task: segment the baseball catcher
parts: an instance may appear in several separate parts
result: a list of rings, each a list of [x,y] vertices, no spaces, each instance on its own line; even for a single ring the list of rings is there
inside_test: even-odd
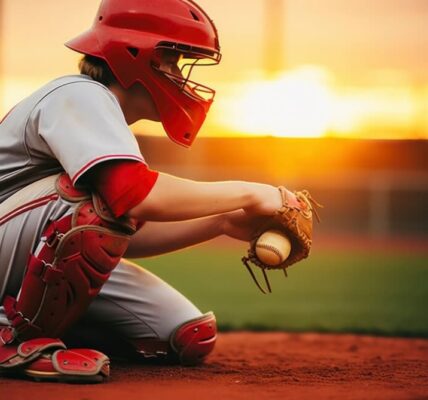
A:
[[[140,119],[160,122],[170,139],[182,146],[191,147],[214,99],[215,90],[193,80],[191,74],[199,65],[217,65],[222,60],[216,27],[205,11],[191,0],[103,0],[90,29],[65,44],[68,48],[82,55],[79,74],[60,77],[46,84],[14,107],[0,122],[0,321],[0,373],[39,380],[100,382],[109,376],[109,356],[155,358],[190,365],[202,362],[216,343],[216,321],[213,312],[203,313],[185,297],[155,275],[126,260],[162,254],[203,242],[221,235],[249,241],[267,218],[274,216],[283,205],[283,199],[276,186],[242,181],[198,182],[155,171],[148,166],[129,126]],[[283,188],[289,203],[301,207],[300,197]],[[306,244],[292,258],[296,261],[307,254]]]

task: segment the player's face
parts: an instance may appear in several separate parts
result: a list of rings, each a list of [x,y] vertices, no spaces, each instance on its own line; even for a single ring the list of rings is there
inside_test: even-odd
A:
[[[196,72],[196,82],[194,76],[196,70],[195,66],[214,65],[219,62],[208,56],[201,53],[188,53],[184,55],[178,51],[173,49],[162,48],[158,50],[158,64],[155,69],[165,74],[165,76],[176,84],[181,90],[189,96],[198,101],[212,101],[215,92],[210,88],[199,83],[198,76]],[[192,75],[192,79],[190,79],[190,75]]]
[[[183,77],[181,70],[178,63],[182,60],[182,54],[173,51],[163,50],[160,57],[160,61],[159,70],[178,77]]]

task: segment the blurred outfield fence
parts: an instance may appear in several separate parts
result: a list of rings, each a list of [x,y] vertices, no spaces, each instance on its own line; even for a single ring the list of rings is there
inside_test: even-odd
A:
[[[323,223],[317,227],[318,234],[360,234],[372,237],[399,236],[417,236],[428,237],[428,141],[419,140],[407,141],[372,141],[345,139],[298,139],[264,138],[199,138],[191,149],[184,149],[165,138],[138,136],[143,153],[152,168],[187,178],[199,180],[247,180],[284,185],[292,189],[307,188],[325,208],[322,212]]]

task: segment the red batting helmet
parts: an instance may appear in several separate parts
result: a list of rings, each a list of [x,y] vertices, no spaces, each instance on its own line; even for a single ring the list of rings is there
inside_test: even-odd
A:
[[[202,8],[190,0],[103,0],[100,6],[92,28],[67,43],[66,46],[78,52],[104,59],[121,85],[126,89],[136,82],[142,83],[151,95],[157,107],[164,129],[172,140],[187,147],[191,145],[204,121],[215,94],[214,90],[189,79],[193,68],[198,65],[218,64],[221,58],[218,34],[214,24]],[[181,73],[177,74],[165,72],[158,68],[160,64],[160,52],[166,50],[179,53],[184,59],[185,63]]]

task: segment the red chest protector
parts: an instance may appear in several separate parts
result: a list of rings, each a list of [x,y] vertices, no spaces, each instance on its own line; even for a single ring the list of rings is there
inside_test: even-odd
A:
[[[66,174],[59,176],[56,185],[58,193],[64,199],[77,205],[72,214],[50,224],[42,234],[43,247],[37,255],[30,255],[28,266],[18,298],[6,297],[4,304],[5,312],[11,324],[9,330],[2,329],[0,339],[5,343],[10,343],[17,339],[21,341],[41,337],[57,338],[62,336],[66,330],[78,320],[87,309],[91,301],[95,298],[126,251],[131,236],[136,230],[135,223],[125,218],[118,219],[112,216],[99,197],[84,191],[75,189]]]

